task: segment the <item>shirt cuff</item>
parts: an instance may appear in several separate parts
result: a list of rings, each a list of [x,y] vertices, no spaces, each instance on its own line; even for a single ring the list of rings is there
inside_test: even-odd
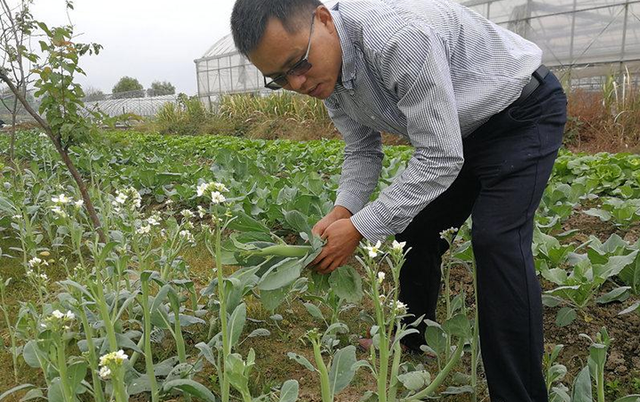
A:
[[[364,205],[366,204],[366,200],[364,201],[359,197],[355,194],[348,191],[340,191],[337,195],[334,205],[338,205],[343,207],[347,209],[354,215],[358,212],[363,209]]]
[[[364,208],[350,218],[352,223],[362,236],[372,243],[376,243],[378,241],[384,241],[390,236],[395,234],[395,231],[390,227],[391,217],[388,211],[378,203],[373,203]]]

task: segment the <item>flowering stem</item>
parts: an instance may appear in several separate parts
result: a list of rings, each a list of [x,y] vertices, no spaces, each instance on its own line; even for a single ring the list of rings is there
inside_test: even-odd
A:
[[[433,394],[438,388],[453,368],[458,362],[462,355],[464,344],[464,338],[461,338],[458,343],[457,347],[454,353],[451,358],[446,365],[438,374],[434,380],[426,388],[421,391],[402,400],[402,402],[416,401],[421,400]]]
[[[391,371],[391,383],[389,389],[388,402],[395,402],[396,400],[398,385],[398,375],[401,358],[402,350],[400,342],[396,342],[393,348],[393,361]],[[399,326],[396,332],[397,334],[399,331]]]
[[[376,319],[378,325],[379,343],[379,349],[380,353],[377,383],[378,387],[378,398],[379,402],[386,402],[387,392],[387,376],[389,356],[387,330],[385,324],[383,308],[380,301],[379,286],[376,276],[372,274],[371,279],[374,284],[374,300]]]
[[[319,340],[317,334],[310,337],[313,347],[315,363],[316,363],[317,369],[320,375],[321,390],[322,402],[333,402],[333,396],[330,387],[329,377],[327,368],[322,358]]]
[[[144,341],[145,363],[147,374],[151,388],[151,396],[153,402],[157,402],[159,399],[159,392],[154,370],[151,346],[150,338],[151,328],[150,312],[148,303],[149,293],[148,277],[143,274],[141,277],[142,291],[142,302],[144,325]],[[177,316],[175,320],[178,320]]]
[[[112,351],[116,351],[118,347],[114,328],[108,310],[102,284],[103,284],[100,272],[100,267],[96,265],[95,273],[96,271],[96,279],[97,279],[95,288],[97,294],[96,300],[99,307],[101,317],[104,322],[104,324],[111,352]]]
[[[478,302],[477,279],[477,270],[476,266],[473,262],[472,264],[473,282],[475,303],[473,336],[471,346],[471,385],[473,389],[473,401],[476,402],[478,398],[477,393],[477,370],[479,358],[479,325]]]
[[[2,309],[8,332],[9,332],[11,344],[12,360],[14,372],[14,378],[16,383],[18,383],[17,357],[17,352],[15,336],[15,332],[12,325],[7,311],[7,307],[5,299],[5,283],[0,277],[0,293],[2,306],[1,304],[0,308]]]
[[[73,402],[73,390],[70,389],[68,382],[67,366],[66,363],[65,342],[62,335],[58,333],[55,336],[55,340],[57,352],[57,359],[58,369],[60,377],[60,387],[62,391],[64,400],[68,402]]]
[[[230,384],[226,366],[227,356],[231,354],[231,347],[229,337],[227,331],[226,291],[225,290],[221,251],[221,228],[220,230],[218,219],[216,214],[213,215],[216,224],[215,231],[215,263],[217,272],[218,282],[219,312],[221,323],[221,328],[223,344],[222,366],[219,368],[222,369],[222,402],[228,402],[230,395]]]
[[[95,352],[95,348],[93,340],[93,332],[88,322],[87,316],[83,306],[79,306],[79,313],[85,333],[85,337],[87,341],[87,345],[92,377],[94,397],[96,402],[105,402],[102,386],[98,374],[98,359]]]

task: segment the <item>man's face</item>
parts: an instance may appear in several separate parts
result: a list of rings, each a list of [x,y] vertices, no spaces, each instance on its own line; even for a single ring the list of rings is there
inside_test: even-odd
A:
[[[303,58],[309,48],[308,61],[312,66],[307,72],[301,75],[290,74],[286,76],[287,81],[283,88],[320,99],[325,99],[330,96],[339,77],[342,63],[342,58],[340,42],[329,10],[321,5],[314,14],[314,28],[310,37],[312,15],[300,20],[308,23],[301,23],[299,29],[294,33],[287,32],[281,22],[273,17],[268,23],[264,35],[257,48],[249,54],[250,61],[267,77],[267,81],[279,75],[289,72],[291,68]]]

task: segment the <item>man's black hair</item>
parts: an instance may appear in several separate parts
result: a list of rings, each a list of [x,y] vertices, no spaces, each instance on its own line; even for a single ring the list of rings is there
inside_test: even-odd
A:
[[[278,19],[288,33],[295,34],[302,25],[302,21],[310,21],[312,12],[323,3],[318,0],[237,0],[234,6],[231,18],[231,30],[235,44],[239,52],[246,56],[251,52],[256,49],[265,32],[268,21],[273,17]]]

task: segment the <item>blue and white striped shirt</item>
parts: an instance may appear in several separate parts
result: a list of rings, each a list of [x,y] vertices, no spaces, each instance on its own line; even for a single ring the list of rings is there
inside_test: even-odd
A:
[[[342,48],[342,72],[333,94],[324,101],[330,116],[345,140],[344,162],[336,202],[351,211],[353,224],[364,237],[373,242],[403,231],[420,211],[449,187],[457,176],[463,164],[462,140],[491,117],[515,101],[541,62],[541,50],[534,44],[492,23],[473,11],[446,0],[351,0],[337,3],[331,10]],[[379,179],[383,157],[380,130],[409,138],[415,151],[404,172],[372,202],[365,207]]]

